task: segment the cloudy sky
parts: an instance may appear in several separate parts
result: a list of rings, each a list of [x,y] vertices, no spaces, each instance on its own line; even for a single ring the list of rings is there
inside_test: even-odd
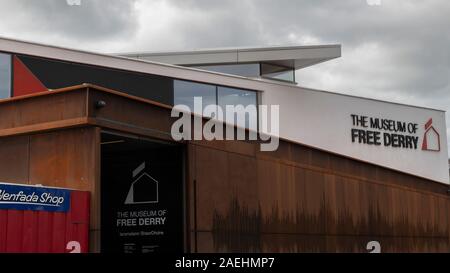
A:
[[[442,109],[450,112],[450,0],[247,0],[81,0],[81,6],[71,6],[66,3],[75,0],[0,0],[0,36],[22,39],[99,52],[157,51],[240,46],[342,44],[342,58],[299,71],[297,76],[299,85],[361,96]],[[450,118],[446,119],[450,129]]]

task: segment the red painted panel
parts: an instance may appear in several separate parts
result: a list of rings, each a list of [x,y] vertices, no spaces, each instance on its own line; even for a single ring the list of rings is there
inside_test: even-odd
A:
[[[7,225],[6,252],[11,253],[19,253],[22,251],[23,225],[23,211],[13,210],[8,210]]]
[[[8,212],[5,210],[0,210],[0,253],[2,253],[6,252],[6,245],[7,227],[7,216]]]
[[[88,236],[89,232],[89,221],[90,193],[86,192],[72,191],[70,208],[67,213],[57,212],[38,211],[16,210],[0,210],[0,253],[10,252],[17,253],[28,253],[32,252],[45,253],[63,253],[72,251],[66,249],[69,242],[74,241],[80,244],[82,253],[88,252],[89,248],[89,240]]]
[[[13,97],[19,96],[46,91],[48,90],[42,83],[23,63],[17,56],[14,56],[13,61]]]
[[[81,246],[81,253],[85,253],[89,252],[89,247],[88,249],[89,243],[89,228],[88,224],[83,224],[85,225],[80,225],[76,227],[76,231],[77,241],[80,242]]]
[[[90,217],[89,212],[90,196],[89,192],[85,192],[73,191],[71,194],[71,205],[70,210],[67,216],[66,241],[68,242],[75,241],[80,243],[81,248],[81,252],[88,252],[88,245],[89,237],[88,239],[89,229],[89,221]],[[71,252],[70,248],[67,252]]]
[[[73,240],[73,231],[76,225],[77,224],[72,225],[73,221],[72,222],[73,216],[72,218],[73,213],[73,210],[71,209],[66,214],[66,218],[65,239],[65,244],[64,252],[67,252],[67,243]],[[72,206],[73,200],[71,200],[71,207],[72,209]],[[72,199],[73,199],[73,195],[72,193],[71,198]]]
[[[51,237],[52,231],[52,213],[45,211],[39,211],[38,214],[38,245],[37,252],[40,253],[51,253],[52,239],[52,235]]]
[[[37,252],[37,242],[38,222],[37,220],[38,212],[34,211],[23,211],[24,216],[23,221],[23,241],[22,252],[29,253],[33,253]]]
[[[73,191],[71,195],[71,206],[70,210],[72,214],[73,220],[73,221],[77,223],[81,223],[85,224],[89,222],[89,210],[90,196],[89,192],[87,192]]]
[[[64,253],[65,251],[66,241],[65,237],[66,225],[66,213],[57,212],[53,212],[53,219],[52,240],[52,253]]]

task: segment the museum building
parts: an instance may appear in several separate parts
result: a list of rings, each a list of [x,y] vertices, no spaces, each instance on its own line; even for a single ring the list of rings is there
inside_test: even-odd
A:
[[[335,45],[217,49],[176,52],[101,54],[22,41],[0,38],[0,252],[123,252],[127,253],[182,252],[368,252],[367,243],[378,241],[383,252],[450,252],[450,222],[449,173],[445,111],[347,95],[301,87],[302,79],[296,76],[296,70],[341,57],[341,45]],[[237,135],[240,129],[247,135],[256,132],[279,140],[276,149],[266,151],[260,148],[268,141],[257,139],[176,139],[172,127],[179,117],[172,114],[180,104],[195,110],[187,115],[193,126],[199,119],[202,126],[214,120]],[[205,108],[195,109],[195,98],[202,98],[203,105],[228,106],[279,106],[278,117],[267,124],[260,112],[244,113],[245,119],[234,124],[224,117],[205,114]],[[190,134],[195,134],[195,128],[182,128]]]

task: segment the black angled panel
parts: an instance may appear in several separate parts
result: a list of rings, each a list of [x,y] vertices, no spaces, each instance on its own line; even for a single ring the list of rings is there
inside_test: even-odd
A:
[[[86,83],[93,84],[123,92],[132,95],[148,99],[169,105],[173,105],[173,80],[168,77],[106,68],[66,62],[27,56],[17,56],[48,89],[56,89]]]

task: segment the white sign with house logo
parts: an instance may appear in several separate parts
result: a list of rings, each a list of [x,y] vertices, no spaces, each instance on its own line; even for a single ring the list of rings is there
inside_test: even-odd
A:
[[[352,96],[288,86],[279,86],[273,89],[260,87],[263,91],[262,104],[275,104],[280,105],[280,138],[285,139],[330,152],[420,177],[442,183],[449,184],[447,133],[445,115],[445,111],[375,100]]]

